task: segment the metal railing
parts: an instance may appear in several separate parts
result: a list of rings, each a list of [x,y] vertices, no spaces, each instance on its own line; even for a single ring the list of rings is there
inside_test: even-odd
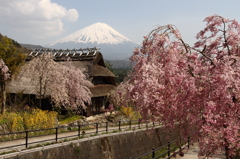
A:
[[[125,130],[132,130],[137,129],[154,127],[155,126],[160,125],[160,123],[157,124],[153,122],[142,122],[139,120],[135,120],[131,121],[126,121],[128,122],[119,121],[115,123],[111,123],[107,122],[88,124],[82,125],[68,126],[36,130],[31,130],[20,132],[8,133],[4,134],[0,134],[0,150],[21,147],[21,149],[28,148],[39,143],[54,142],[56,143],[60,141],[60,140],[64,141],[64,139],[70,139],[75,137],[79,139],[86,137],[91,137],[97,135],[102,134],[119,132]],[[3,144],[6,143],[8,144]]]
[[[157,148],[153,149],[150,151],[134,159],[158,159],[162,158],[169,159],[172,157],[176,157],[177,154],[179,154],[181,155],[183,149],[188,148],[190,148],[190,146],[193,142],[193,140],[189,140],[192,138],[190,137],[188,137],[184,139],[181,137],[178,138],[178,139],[168,142],[165,144]]]

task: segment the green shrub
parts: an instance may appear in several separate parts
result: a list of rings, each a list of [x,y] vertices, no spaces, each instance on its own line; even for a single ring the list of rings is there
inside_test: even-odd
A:
[[[78,120],[82,118],[83,117],[78,115],[74,115],[63,119],[60,118],[60,119],[59,123],[62,124],[68,123]]]

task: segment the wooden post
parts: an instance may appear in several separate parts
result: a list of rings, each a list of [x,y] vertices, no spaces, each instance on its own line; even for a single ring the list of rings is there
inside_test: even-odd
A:
[[[168,142],[168,159],[170,156],[170,142]]]
[[[106,132],[108,132],[108,122],[106,122]]]
[[[152,159],[156,158],[155,157],[155,149],[152,149]]]
[[[80,137],[81,126],[79,124],[78,127],[78,137]]]
[[[55,140],[57,143],[58,139],[58,127],[54,128],[56,129]]]
[[[25,144],[27,149],[28,147],[28,131],[26,131],[26,143]]]

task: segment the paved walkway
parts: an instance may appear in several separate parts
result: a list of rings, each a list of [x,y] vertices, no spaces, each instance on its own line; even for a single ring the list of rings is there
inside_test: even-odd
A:
[[[184,151],[184,156],[182,157],[178,155],[177,154],[176,159],[199,159],[198,156],[199,149],[198,144],[198,143],[193,144],[192,146],[190,146],[189,150],[184,150],[183,153]],[[219,156],[215,157],[215,159],[225,159],[225,157],[223,156]]]
[[[8,152],[14,150],[22,150],[26,148],[26,139],[17,139],[19,140],[14,140],[2,142],[0,142],[0,153],[4,152]],[[54,142],[56,141],[56,134],[52,134],[54,135],[39,136],[28,138],[28,147],[37,145],[45,143],[49,143]],[[57,137],[58,139],[57,141],[63,141],[64,139],[68,139],[76,137],[78,137],[78,131],[74,131],[72,132],[58,133]],[[90,130],[85,130],[85,137],[88,137],[92,135],[96,134],[96,128],[94,128]],[[109,126],[108,128],[108,132],[118,131],[120,127],[116,126],[112,126],[114,127]],[[125,131],[129,129],[130,127],[129,125],[124,125],[122,126],[121,127],[121,131]],[[106,132],[106,128],[104,127],[98,129],[98,133],[101,134]],[[138,125],[131,125],[131,130],[132,129],[138,129]],[[141,124],[141,128],[144,129],[146,129],[146,125],[145,124]],[[152,124],[148,124],[150,128],[152,125]],[[82,129],[81,131],[81,137],[82,135]],[[155,126],[158,127],[162,127],[160,126]]]

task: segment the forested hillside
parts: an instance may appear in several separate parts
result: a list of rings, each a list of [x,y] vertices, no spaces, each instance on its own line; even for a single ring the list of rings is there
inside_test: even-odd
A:
[[[105,60],[105,62],[109,62],[112,66],[114,68],[126,68],[131,69],[132,67],[132,63],[128,60]]]
[[[45,48],[40,45],[24,44],[21,43],[20,45],[23,47],[30,49],[43,49]]]

